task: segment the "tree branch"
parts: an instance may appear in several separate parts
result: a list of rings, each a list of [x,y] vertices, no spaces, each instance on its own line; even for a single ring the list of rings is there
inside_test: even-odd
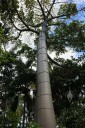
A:
[[[19,31],[21,32],[28,31],[28,29],[22,29],[18,28],[12,21],[13,26]]]
[[[41,9],[44,19],[45,19],[45,15],[44,10],[39,0],[37,0],[38,3]]]
[[[47,17],[49,16],[54,4],[55,4],[55,0],[53,0],[53,4],[52,2],[50,9],[48,10]]]
[[[15,36],[15,40],[17,40],[20,36],[21,34],[21,30],[16,38]]]
[[[66,16],[66,12],[65,14],[57,15],[59,16],[54,16],[50,18],[48,18],[48,21],[50,21],[54,19],[60,18]],[[81,9],[76,12],[75,14],[79,12],[84,10],[85,8],[85,7]],[[72,15],[74,13],[69,13],[69,15]]]
[[[60,67],[65,67],[61,65],[55,61],[47,54],[49,60],[56,65]]]
[[[15,6],[14,1],[15,0],[12,0],[14,8],[15,9],[18,16],[18,17],[23,24],[27,27],[28,31],[35,32],[33,33],[39,34],[39,32],[34,29],[31,28],[27,25],[19,14],[18,11]]]

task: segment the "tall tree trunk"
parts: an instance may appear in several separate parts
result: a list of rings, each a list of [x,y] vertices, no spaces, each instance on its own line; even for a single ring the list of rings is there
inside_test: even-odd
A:
[[[35,115],[35,120],[40,124],[41,128],[56,128],[55,114],[54,113],[53,105],[51,92],[50,81],[49,75],[48,62],[47,54],[46,41],[45,31],[44,30],[43,32],[44,28],[41,33],[40,31],[39,40],[38,46],[37,61],[37,79],[38,85],[37,92],[36,105],[35,112],[36,110]]]
[[[24,99],[24,105],[23,112],[23,116],[22,127],[23,128],[25,127],[25,97]]]

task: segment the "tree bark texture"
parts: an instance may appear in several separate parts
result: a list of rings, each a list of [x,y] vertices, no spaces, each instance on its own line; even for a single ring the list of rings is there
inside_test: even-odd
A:
[[[51,89],[50,82],[49,74],[48,63],[47,52],[46,43],[46,39],[45,32],[41,31],[43,32],[40,32],[39,40],[38,45],[37,61],[37,84],[38,82],[37,93],[36,103],[35,114],[35,120],[40,124],[41,128],[56,128],[56,124],[54,111],[52,99]]]

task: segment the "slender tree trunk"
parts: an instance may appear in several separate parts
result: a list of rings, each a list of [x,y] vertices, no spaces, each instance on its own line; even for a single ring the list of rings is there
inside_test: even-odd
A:
[[[36,110],[35,115],[35,120],[40,124],[41,128],[56,128],[56,124],[54,111],[53,106],[51,91],[50,82],[49,75],[48,62],[47,55],[46,40],[45,31],[42,31],[46,28],[44,28],[43,28],[41,33],[40,31],[39,40],[38,46],[37,61],[37,79],[38,85],[37,92],[36,105],[35,112]]]
[[[24,105],[23,112],[23,116],[22,127],[23,128],[25,127],[25,97],[24,99]]]

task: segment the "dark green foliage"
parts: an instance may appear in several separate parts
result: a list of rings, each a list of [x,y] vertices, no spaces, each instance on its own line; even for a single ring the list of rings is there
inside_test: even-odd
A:
[[[50,41],[48,42],[49,48],[53,51],[55,50],[56,51],[56,55],[61,54],[59,53],[64,53],[67,49],[65,48],[73,48],[74,51],[80,52],[84,52],[85,50],[85,26],[84,22],[81,22],[74,20],[70,22],[68,22],[68,25],[64,20],[63,22],[61,21],[56,23],[55,25],[55,29],[53,34],[50,34],[49,39],[50,37]]]
[[[6,19],[10,19],[14,16],[16,12],[13,4],[14,4],[12,0],[1,0],[0,4],[0,8],[1,18],[2,20]],[[19,1],[15,0],[15,4],[16,8],[20,7],[18,6],[18,2]]]
[[[17,126],[18,121],[19,123],[19,116],[15,113],[11,112],[11,110],[7,110],[6,114],[5,112],[6,117],[2,116],[4,117],[0,117],[0,128],[16,128]]]
[[[54,103],[55,109],[57,116],[59,116],[60,112],[63,108],[69,108],[70,104],[67,98],[67,96],[66,96],[69,90],[69,86],[70,87],[73,94],[73,97],[72,102],[78,101],[79,103],[80,101],[80,93],[83,96],[85,92],[85,86],[84,88],[85,82],[84,80],[85,76],[85,72],[83,67],[85,66],[84,62],[82,65],[80,65],[78,64],[78,60],[74,59],[73,60],[69,60],[61,62],[63,63],[63,67],[64,68],[55,66],[54,65],[53,70],[51,74],[51,80],[52,90]],[[82,94],[82,90],[83,90],[83,94]],[[84,105],[84,102],[83,103]]]
[[[64,17],[66,14],[66,18],[70,18],[70,16],[75,15],[77,13],[77,9],[76,4],[70,3],[68,4],[67,2],[66,4],[62,4],[59,11],[59,14],[64,14]]]
[[[67,109],[64,109],[61,113],[60,117],[58,121],[59,121],[59,128],[66,128],[64,127],[69,128],[84,128],[85,126],[85,107],[81,105],[74,104],[72,105]]]
[[[18,104],[18,96],[16,96],[12,99],[11,108],[12,112],[16,112],[16,111]]]

